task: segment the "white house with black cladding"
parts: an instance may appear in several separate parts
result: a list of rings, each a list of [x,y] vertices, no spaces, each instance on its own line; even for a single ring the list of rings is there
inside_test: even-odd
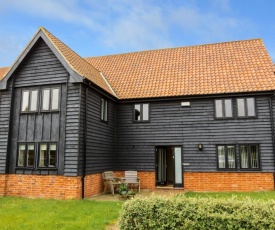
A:
[[[241,191],[274,190],[275,154],[274,140],[275,86],[275,67],[261,39],[257,39],[129,53],[97,57],[82,58],[44,28],[42,26],[16,60],[12,66],[0,68],[0,196],[40,197],[65,199],[87,197],[103,192],[102,171],[114,171],[116,175],[123,175],[126,170],[137,170],[141,181],[141,188],[156,189],[165,187],[171,189],[178,188],[195,191]]]

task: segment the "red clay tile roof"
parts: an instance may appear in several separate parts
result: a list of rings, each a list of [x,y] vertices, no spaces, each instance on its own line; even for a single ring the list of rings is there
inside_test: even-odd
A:
[[[0,80],[2,80],[8,71],[10,67],[1,67],[0,70]]]
[[[86,58],[87,61],[96,68],[102,71],[115,92],[120,99],[163,97],[187,95],[199,95],[229,93],[260,91],[275,90],[275,84],[274,65],[261,39],[255,39],[251,40],[239,41],[195,46],[156,50],[97,57]]]
[[[111,94],[115,96],[115,95],[110,87],[99,71],[90,64],[67,46],[48,31],[44,28],[42,27],[40,28],[49,39],[56,48],[71,67],[74,70],[80,75],[83,77],[88,79],[95,84]]]

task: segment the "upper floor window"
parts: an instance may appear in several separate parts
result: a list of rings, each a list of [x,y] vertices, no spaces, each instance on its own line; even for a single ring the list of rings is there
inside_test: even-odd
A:
[[[215,117],[218,118],[233,118],[232,99],[218,99],[220,100],[215,100]]]
[[[256,116],[255,105],[255,98],[238,98],[237,101],[237,116],[240,117],[254,117]]]
[[[244,169],[258,169],[260,168],[259,151],[258,145],[252,144],[248,145],[240,145],[239,149],[240,155],[241,168]]]
[[[36,112],[38,109],[38,89],[33,89],[35,90],[24,90],[23,89],[22,94],[21,111],[24,112]]]
[[[27,90],[23,90],[22,92],[21,111],[22,112],[38,112],[39,110],[44,111],[55,111],[59,110],[59,104],[60,98],[59,100],[60,94],[60,88],[43,88],[42,91],[38,89]],[[40,93],[42,92],[42,105],[40,109],[39,102],[39,98],[41,97]]]
[[[236,167],[236,161],[235,146],[233,145],[219,145],[217,146],[217,150],[218,168],[221,169],[235,169]]]
[[[101,120],[104,121],[108,121],[108,103],[105,99],[101,99]]]
[[[143,103],[145,104],[135,104],[134,107],[134,120],[137,121],[148,121],[149,119],[149,104],[147,103]]]
[[[46,88],[42,90],[42,111],[52,111],[59,110],[59,88]]]

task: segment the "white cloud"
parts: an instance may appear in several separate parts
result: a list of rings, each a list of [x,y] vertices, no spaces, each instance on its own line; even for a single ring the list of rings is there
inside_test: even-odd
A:
[[[120,0],[108,0],[102,1],[80,0],[45,0],[41,1],[27,0],[2,0],[2,12],[9,11],[16,11],[22,14],[28,15],[38,19],[42,18],[53,24],[65,22],[68,28],[65,28],[63,34],[69,28],[73,26],[77,27],[76,33],[85,33],[78,36],[81,37],[88,37],[98,42],[98,46],[108,48],[113,51],[118,49],[118,52],[168,47],[175,46],[175,40],[181,41],[180,45],[191,44],[190,40],[201,43],[235,39],[234,34],[243,33],[253,27],[253,23],[248,20],[231,16],[231,8],[229,0],[214,0],[204,1],[202,9],[201,1],[195,0],[183,1],[137,0],[139,1]]]

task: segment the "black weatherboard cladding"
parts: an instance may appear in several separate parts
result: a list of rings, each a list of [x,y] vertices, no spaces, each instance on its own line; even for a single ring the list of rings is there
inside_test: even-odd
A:
[[[81,114],[80,130],[81,128],[80,137],[80,158],[83,163],[83,153],[84,149],[83,145],[84,132],[86,131],[86,167],[86,174],[101,172],[109,170],[113,170],[115,165],[115,143],[116,109],[116,103],[111,99],[96,91],[96,89],[90,86],[88,88],[87,97],[86,101],[86,90],[85,92],[87,86],[83,84],[82,86],[81,103]],[[108,121],[106,122],[101,120],[101,99],[104,98],[108,103]],[[87,112],[86,130],[83,126],[84,126],[85,112],[85,106],[87,106],[86,110]],[[82,170],[82,164],[80,164],[80,170]]]
[[[10,150],[10,157],[9,172],[12,173],[39,174],[63,174],[64,164],[64,153],[65,131],[67,88],[66,84],[68,80],[68,74],[66,70],[43,40],[40,38],[30,51],[13,75],[14,89],[12,114]],[[41,142],[58,142],[58,170],[48,170],[16,169],[16,162],[18,142],[33,142],[38,143]],[[58,87],[60,90],[60,110],[57,112],[51,112],[25,113],[21,113],[21,102],[22,90],[31,89],[39,89],[40,91],[46,87]]]
[[[212,172],[217,171],[216,144],[234,144],[255,143],[260,145],[262,171],[270,172],[274,171],[274,161],[272,144],[270,114],[269,107],[269,96],[256,96],[257,112],[257,118],[241,119],[219,120],[215,119],[214,114],[214,99],[204,99],[190,100],[191,106],[181,107],[181,100],[175,101],[154,102],[150,103],[150,123],[144,123],[133,122],[133,109],[134,103],[119,104],[117,115],[117,149],[116,147],[117,170],[126,170],[155,171],[155,146],[172,146],[174,145],[183,147],[183,155],[184,171],[204,171]],[[198,151],[198,144],[203,143],[203,151]]]

